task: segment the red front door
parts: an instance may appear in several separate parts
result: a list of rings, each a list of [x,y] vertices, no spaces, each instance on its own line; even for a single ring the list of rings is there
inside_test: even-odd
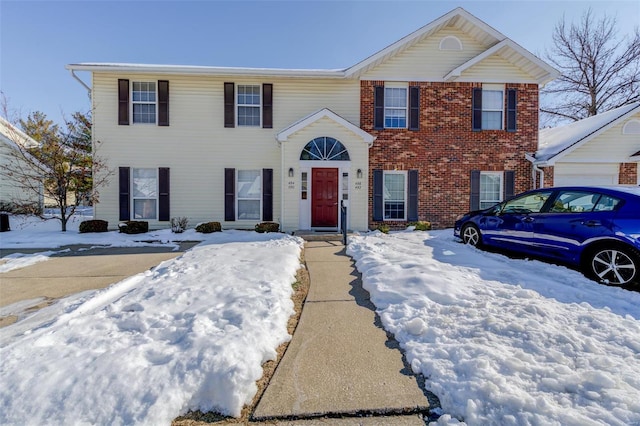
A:
[[[312,171],[312,210],[311,227],[326,227],[337,228],[338,224],[338,168],[314,168]]]

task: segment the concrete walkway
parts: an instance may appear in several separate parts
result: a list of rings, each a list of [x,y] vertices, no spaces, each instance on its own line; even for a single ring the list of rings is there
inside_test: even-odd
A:
[[[406,365],[395,340],[389,338],[381,326],[367,292],[362,289],[361,280],[350,257],[346,256],[344,246],[337,242],[306,242],[305,258],[311,281],[310,290],[297,328],[286,352],[253,414],[254,420],[303,418],[325,416],[384,414],[406,414],[394,419],[393,424],[408,424],[425,425],[420,413],[428,412],[429,403],[417,380]],[[370,424],[391,424],[379,417],[383,423]]]

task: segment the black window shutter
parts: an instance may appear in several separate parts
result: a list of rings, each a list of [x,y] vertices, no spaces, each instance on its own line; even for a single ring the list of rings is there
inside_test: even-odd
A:
[[[169,126],[169,81],[165,80],[158,80],[158,126]]]
[[[170,168],[158,168],[159,176],[159,221],[170,221]]]
[[[507,200],[513,198],[515,194],[515,171],[504,171],[504,200]]]
[[[413,130],[415,131],[419,130],[419,87],[413,86],[409,88],[409,108],[410,106],[409,115],[409,130]]]
[[[263,93],[262,126],[264,128],[273,128],[273,84],[263,84],[262,89]]]
[[[225,181],[224,185],[225,197],[225,221],[235,221],[235,168],[225,168]]]
[[[472,103],[472,131],[480,131],[482,128],[482,88],[473,88]]]
[[[479,210],[480,206],[480,170],[471,170],[471,182],[470,205],[470,210],[474,211],[475,210]]]
[[[375,169],[377,170],[373,170],[373,221],[383,221],[383,171],[379,169]]]
[[[224,82],[224,128],[231,128],[235,127],[235,116],[234,111],[235,107],[234,90],[234,83]]]
[[[384,128],[384,86],[375,86],[374,91],[374,128],[379,130]]]
[[[118,79],[118,125],[129,125],[129,79]]]
[[[123,221],[130,220],[131,217],[130,212],[130,167],[119,167],[119,220]]]
[[[517,93],[517,89],[507,89],[507,93],[506,130],[509,132],[514,132],[517,130],[516,121],[516,115]]]
[[[407,221],[418,221],[418,170],[409,170],[408,175],[408,210]]]
[[[263,204],[262,221],[273,221],[273,169],[263,169]]]

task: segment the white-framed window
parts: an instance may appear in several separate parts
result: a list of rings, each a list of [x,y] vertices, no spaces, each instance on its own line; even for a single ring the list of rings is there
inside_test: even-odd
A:
[[[260,170],[238,170],[237,175],[237,195],[236,199],[237,205],[237,220],[260,220],[262,208],[262,178]]]
[[[383,175],[383,192],[384,214],[384,220],[406,220],[407,200],[407,174],[403,171],[385,171]]]
[[[482,88],[482,130],[503,130],[504,103],[504,85],[486,84]]]
[[[261,126],[261,85],[237,85],[237,96],[238,126]]]
[[[401,86],[387,83],[384,88],[384,128],[407,128],[408,87],[405,85]]]
[[[132,191],[133,219],[157,219],[158,203],[158,182],[157,169],[153,168],[134,168],[132,171]]]
[[[503,172],[480,172],[480,209],[486,209],[502,201],[503,187]]]
[[[156,124],[156,107],[157,103],[156,90],[156,82],[138,82],[134,81],[132,84],[132,99],[133,123],[147,123]]]

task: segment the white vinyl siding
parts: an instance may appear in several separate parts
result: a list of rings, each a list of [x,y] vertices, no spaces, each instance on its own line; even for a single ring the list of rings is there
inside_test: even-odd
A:
[[[167,76],[126,74],[93,73],[94,140],[101,142],[96,148],[112,171],[124,166],[147,168],[170,167],[171,171],[171,216],[186,216],[192,224],[224,218],[224,169],[251,170],[273,169],[273,220],[286,226],[281,213],[281,148],[274,138],[280,130],[325,107],[356,125],[360,124],[360,84],[358,80],[265,78],[260,82],[274,84],[273,130],[259,127],[224,128],[224,82],[230,81],[229,77],[203,76],[169,76],[171,87],[171,126],[118,126],[118,78],[134,81],[156,81]],[[106,186],[100,189],[100,202],[95,207],[96,217],[107,220],[111,229],[116,227],[119,219],[118,206],[118,179],[111,178]],[[254,221],[221,223],[229,228],[242,227],[253,229]],[[247,79],[238,77],[232,79],[236,85],[256,85],[255,78]],[[150,228],[165,228],[167,223],[149,220]],[[343,143],[354,136],[351,132],[337,137]],[[327,135],[322,132],[306,139],[305,143],[315,137]],[[365,163],[357,166],[364,170],[368,169]],[[359,155],[367,155],[366,149]],[[301,152],[297,151],[296,162]]]
[[[491,47],[491,45],[483,45],[467,34],[454,28],[443,28],[390,59],[379,65],[374,66],[363,74],[362,80],[399,81],[444,81],[444,76],[454,69],[472,59]],[[493,55],[463,72],[455,81],[464,82],[501,82],[508,81],[514,83],[537,83],[536,78],[530,75],[512,63],[497,55]],[[459,39],[463,46],[463,50],[440,50],[440,42],[446,36],[453,36]]]

